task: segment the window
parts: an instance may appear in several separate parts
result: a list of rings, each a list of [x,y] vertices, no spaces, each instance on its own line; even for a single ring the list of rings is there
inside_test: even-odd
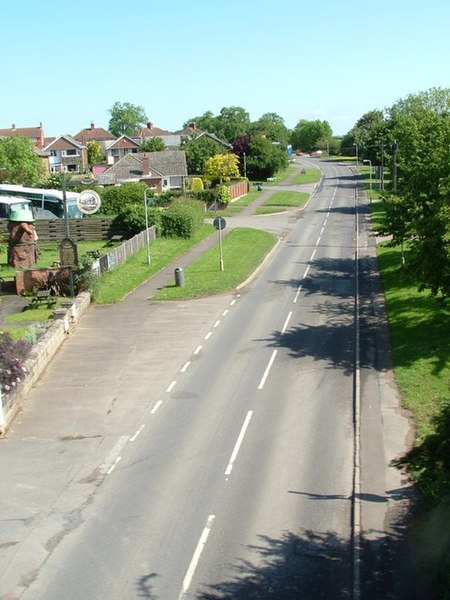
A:
[[[68,149],[64,151],[64,155],[67,156],[77,156],[78,154],[77,150],[75,149]]]

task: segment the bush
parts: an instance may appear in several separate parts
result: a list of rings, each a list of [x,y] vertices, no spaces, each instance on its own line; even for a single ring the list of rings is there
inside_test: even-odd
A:
[[[0,332],[0,386],[6,393],[12,391],[17,385],[23,379],[27,372],[25,365],[25,360],[29,353],[32,345],[24,339],[19,340],[15,342],[10,334],[4,332]]]
[[[133,182],[134,183],[127,183],[120,186],[113,186],[101,189],[98,190],[101,196],[101,204],[100,213],[108,215],[116,215],[132,205],[144,204],[144,193],[147,188],[146,184]],[[151,193],[147,193],[147,198],[148,198],[155,194]]]
[[[145,229],[145,210],[143,204],[129,206],[125,209],[120,211],[113,221],[112,226],[113,228],[121,231],[128,238],[132,237]],[[162,210],[155,207],[148,207],[147,210],[148,221],[149,227],[154,225],[157,236],[159,234],[161,227],[161,218]]]
[[[197,201],[185,199],[174,201],[170,207],[161,214],[161,235],[165,237],[178,237],[187,239],[193,236],[203,222],[204,210],[203,204]]]
[[[217,200],[223,205],[228,205],[231,199],[231,194],[228,186],[224,185],[220,185],[217,189]]]
[[[202,179],[198,177],[194,177],[191,182],[191,184],[190,188],[193,193],[197,192],[201,192],[204,191],[204,185]]]

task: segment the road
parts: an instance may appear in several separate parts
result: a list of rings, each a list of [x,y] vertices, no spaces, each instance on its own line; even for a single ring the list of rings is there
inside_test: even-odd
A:
[[[118,340],[108,309],[90,311],[84,324],[64,348],[32,395],[29,410],[8,437],[1,465],[27,470],[27,477],[7,473],[16,513],[10,509],[4,491],[0,497],[9,515],[9,534],[2,534],[3,566],[0,572],[0,598],[85,600],[149,598],[162,600],[344,598],[400,597],[393,576],[390,515],[406,495],[388,459],[402,450],[408,431],[408,421],[398,415],[398,403],[386,370],[382,311],[363,195],[348,166],[319,161],[325,176],[307,208],[294,214],[279,243],[256,278],[236,294],[166,307],[150,302],[146,318],[131,312],[126,335]],[[54,405],[55,425],[40,417],[39,404],[53,388],[54,397],[71,399]],[[33,479],[23,462],[34,454],[37,473]],[[87,395],[92,399],[88,410],[79,411],[76,399]],[[157,352],[157,328],[171,324]],[[103,358],[109,345],[112,359]],[[124,352],[112,352],[119,343]]]

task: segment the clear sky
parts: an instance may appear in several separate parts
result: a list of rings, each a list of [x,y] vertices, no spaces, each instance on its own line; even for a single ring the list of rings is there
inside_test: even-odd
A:
[[[373,109],[386,109],[399,99],[435,87],[450,87],[450,0],[377,0],[373,2],[357,0],[133,0],[81,0],[58,2],[47,0],[4,0],[0,5],[0,41],[2,57],[0,75],[0,128],[36,126],[42,121],[46,136],[74,134],[91,123],[108,129],[109,110],[116,101],[143,106],[148,118],[155,126],[172,131],[181,129],[184,122],[209,110],[218,115],[222,107],[239,106],[249,112],[252,122],[267,112],[278,113],[290,129],[301,119],[329,121],[335,135],[345,134],[363,114]]]

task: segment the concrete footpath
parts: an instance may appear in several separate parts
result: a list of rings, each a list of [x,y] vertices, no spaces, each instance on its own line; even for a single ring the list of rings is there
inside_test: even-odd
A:
[[[145,338],[140,341],[145,346],[151,338],[151,348],[156,351],[149,359],[157,362],[157,343],[164,348],[170,345],[172,349],[171,355],[175,357],[175,348],[180,346],[180,337],[189,338],[198,329],[212,307],[223,301],[220,296],[193,301],[163,303],[149,302],[153,295],[160,289],[175,282],[174,272],[176,268],[186,268],[203,254],[218,244],[218,232],[214,233],[179,257],[126,296],[121,302],[113,305],[89,305],[89,298],[77,298],[70,328],[62,322],[52,324],[51,329],[34,348],[27,364],[30,372],[20,394],[15,399],[14,405],[4,404],[3,419],[0,427],[5,435],[12,435],[11,425],[34,406],[38,407],[39,422],[54,422],[55,413],[54,408],[61,392],[61,384],[70,379],[74,388],[81,387],[76,395],[76,401],[80,414],[89,413],[93,398],[81,393],[97,379],[103,378],[98,371],[99,365],[105,372],[107,363],[114,364],[117,348],[123,363],[124,353],[128,353],[147,325],[149,329]],[[255,211],[276,191],[273,187],[265,189],[252,204],[244,208],[238,216],[226,219],[227,225],[222,233],[225,237],[234,227],[254,227],[270,231],[281,238],[299,217],[301,209],[264,216],[254,216]],[[5,316],[18,311],[28,304],[28,300],[14,295],[0,297],[0,330]],[[71,356],[70,347],[77,342],[77,355],[71,358],[70,375],[65,367],[59,373],[57,364],[49,370],[48,366],[61,354]],[[91,363],[86,363],[83,355],[90,355],[92,337],[96,338],[95,372],[91,372]],[[302,191],[313,193],[315,185],[302,185]],[[129,373],[135,373],[141,368],[129,363]],[[89,373],[89,384],[83,382],[82,372]],[[55,388],[50,382],[52,372],[56,374]],[[80,380],[79,385],[71,378],[75,375]],[[87,402],[83,410],[81,403]],[[33,425],[28,432],[32,435]],[[180,347],[180,354],[186,351]],[[87,348],[83,352],[83,342]],[[37,422],[34,414],[34,427]],[[126,339],[130,345],[127,350]],[[113,372],[110,379],[115,380]]]

